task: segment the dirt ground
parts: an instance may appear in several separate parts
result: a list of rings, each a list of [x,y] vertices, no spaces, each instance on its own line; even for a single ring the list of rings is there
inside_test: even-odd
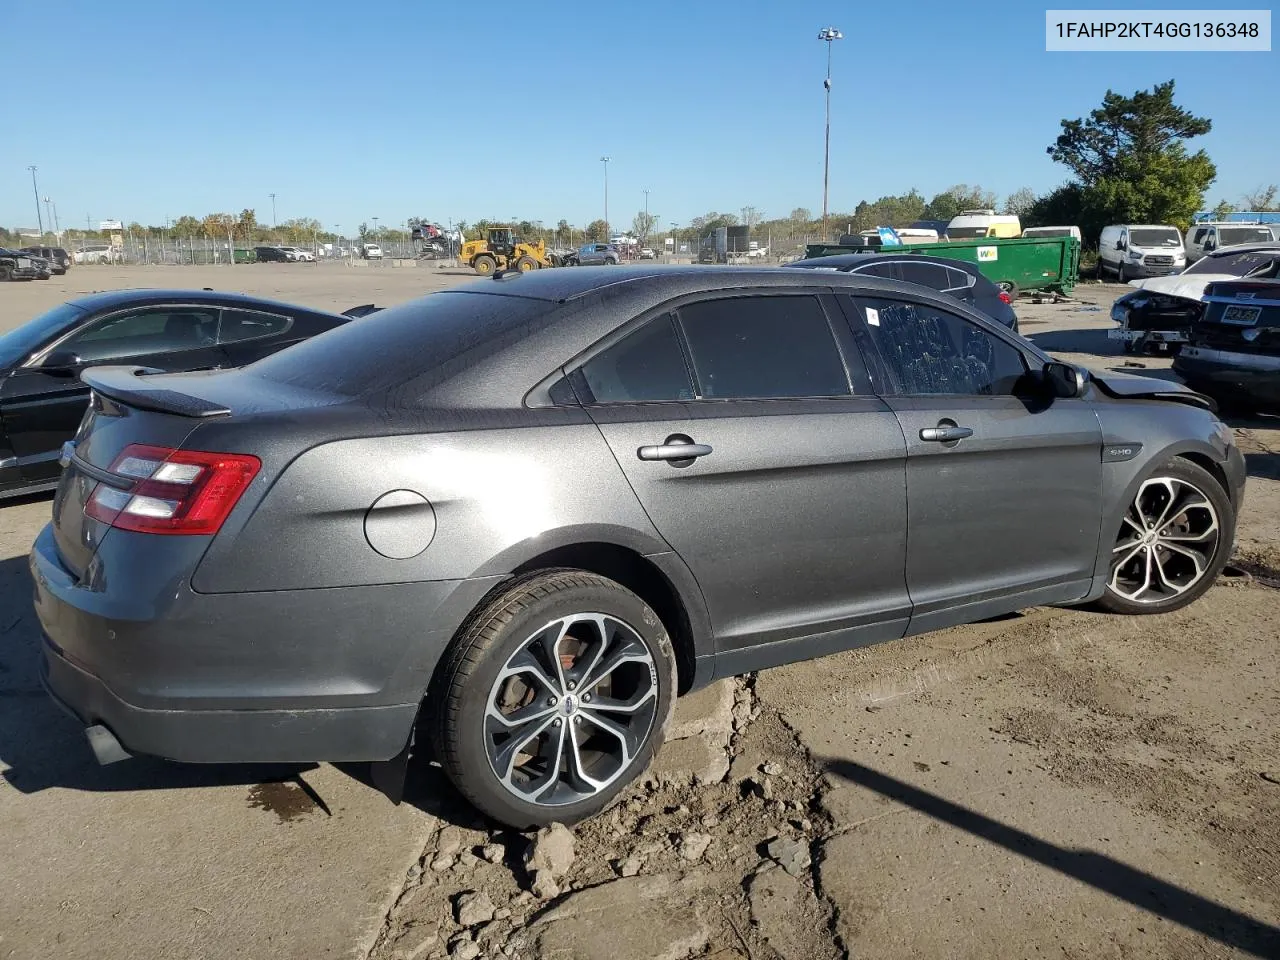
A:
[[[0,842],[11,879],[0,887],[0,957],[349,957],[400,960],[435,957],[672,958],[1120,958],[1280,957],[1280,420],[1233,423],[1251,470],[1234,571],[1193,607],[1165,617],[1126,618],[1047,608],[765,672],[715,686],[684,700],[654,770],[610,813],[587,825],[530,836],[489,828],[456,799],[436,768],[415,768],[405,804],[395,809],[368,787],[358,768],[183,768],[144,760],[97,769],[75,726],[41,696],[32,667],[36,638],[23,555],[48,514],[47,497],[0,506]],[[0,331],[79,291],[121,286],[216,286],[327,307],[396,302],[467,279],[449,270],[320,264],[201,268],[82,268],[49,283],[0,286]],[[1091,366],[1170,378],[1167,359],[1124,357],[1105,333],[1116,285],[1082,285],[1074,302],[1018,305],[1023,332],[1055,355]]]

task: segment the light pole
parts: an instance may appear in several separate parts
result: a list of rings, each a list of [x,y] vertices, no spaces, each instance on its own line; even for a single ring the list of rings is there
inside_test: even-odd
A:
[[[672,258],[676,255],[677,251],[676,244],[676,232],[677,223],[673,221],[674,222],[670,222],[672,242]]]
[[[830,132],[831,57],[833,41],[844,38],[842,34],[837,28],[829,26],[818,33],[818,39],[827,43],[828,48],[827,67],[827,73],[824,83],[826,106],[824,162],[823,215],[823,232],[825,241],[827,232],[828,205],[829,165]]]
[[[604,213],[605,233],[604,242],[608,243],[610,236],[608,210],[608,164],[611,158],[603,155],[600,159],[604,166]]]
[[[273,232],[277,231],[276,204],[276,193],[270,193],[269,196],[272,203],[273,227]]]
[[[370,217],[374,225],[374,231],[375,243],[379,243],[378,224],[379,217]]]
[[[650,228],[649,213],[649,197],[650,191],[647,187],[642,190],[645,198],[644,212],[645,216],[644,222],[645,226],[645,236],[638,239],[643,243],[647,240],[647,235]]]
[[[31,171],[33,187],[33,192],[35,199],[38,218],[38,226],[40,233],[40,237],[43,238],[44,231],[43,224],[43,220],[40,208],[40,198],[36,178],[36,173],[37,169],[36,165],[29,165],[28,169]]]

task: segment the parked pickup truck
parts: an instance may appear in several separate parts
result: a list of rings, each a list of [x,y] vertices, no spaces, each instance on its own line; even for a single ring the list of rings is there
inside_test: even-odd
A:
[[[1079,277],[1080,244],[1072,235],[1023,239],[999,239],[985,238],[896,246],[858,246],[827,244],[811,244],[806,247],[806,258],[856,252],[910,252],[976,263],[982,274],[1015,299],[1022,291],[1041,290],[1068,295],[1073,289]]]

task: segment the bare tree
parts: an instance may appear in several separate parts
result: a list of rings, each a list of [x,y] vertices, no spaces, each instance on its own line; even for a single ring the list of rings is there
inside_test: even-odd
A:
[[[1005,202],[1004,213],[1024,217],[1035,203],[1036,197],[1033,191],[1028,187],[1022,187],[1010,194]]]
[[[1274,211],[1280,208],[1274,205],[1278,191],[1276,183],[1264,186],[1260,186],[1253,191],[1244,194],[1243,199],[1244,209],[1255,212],[1267,212]]]

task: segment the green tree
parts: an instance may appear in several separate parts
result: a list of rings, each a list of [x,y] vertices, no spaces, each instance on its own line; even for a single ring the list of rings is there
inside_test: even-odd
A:
[[[1084,188],[1078,183],[1073,181],[1062,185],[1049,193],[1036,198],[1024,214],[1020,215],[1023,227],[1077,225],[1081,226],[1085,239],[1091,242],[1096,241],[1096,233],[1091,229],[1086,231],[1080,221],[1084,203]]]
[[[1143,161],[1165,155],[1181,146],[1184,141],[1209,133],[1212,127],[1210,119],[1195,116],[1173,103],[1175,81],[1170,80],[1147,91],[1138,91],[1128,98],[1107,89],[1101,108],[1092,111],[1088,118],[1061,121],[1062,133],[1047,151],[1054,160],[1067,166],[1081,183],[1089,187],[1103,180],[1130,174],[1132,159]]]
[[[1213,220],[1226,220],[1231,213],[1235,212],[1236,206],[1225,199],[1221,199],[1212,211]]]
[[[1172,80],[1128,97],[1107,90],[1101,107],[1091,112],[1088,118],[1061,121],[1062,133],[1046,152],[1070,169],[1082,188],[1080,210],[1075,222],[1092,238],[1105,224],[1133,222],[1171,223],[1185,230],[1203,205],[1204,193],[1216,177],[1216,169],[1204,149],[1189,155],[1185,142],[1211,131],[1211,120],[1193,115],[1173,102],[1175,84]]]
[[[957,184],[934,196],[928,203],[919,219],[950,220],[965,209],[991,209],[996,207],[996,195],[976,185]]]
[[[254,209],[246,208],[241,211],[237,221],[236,232],[243,240],[250,241],[256,238],[258,230],[258,225],[256,219],[256,213]]]
[[[607,226],[602,219],[596,219],[587,224],[583,231],[586,242],[600,242],[607,239]]]
[[[185,215],[178,218],[174,223],[171,231],[178,236],[191,237],[195,236],[201,232],[201,222],[192,216]]]

